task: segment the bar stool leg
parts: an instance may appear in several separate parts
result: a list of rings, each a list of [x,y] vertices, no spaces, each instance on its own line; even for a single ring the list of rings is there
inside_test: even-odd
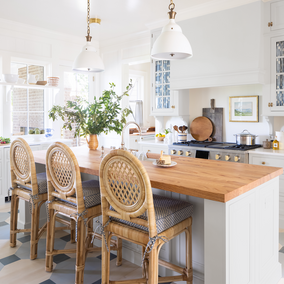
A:
[[[110,266],[110,251],[107,250],[104,240],[102,240],[102,257],[101,276],[101,284],[109,284]],[[105,231],[105,233],[107,240],[107,244],[109,248],[110,246],[110,242],[111,236],[110,236],[108,231]]]
[[[122,239],[117,237],[117,255],[116,266],[121,266],[122,262]]]
[[[77,225],[78,229],[77,240],[76,261],[76,269],[75,284],[83,284],[84,277],[85,257],[85,239],[86,229],[83,220],[80,218],[78,221]]]
[[[90,219],[88,222],[88,229],[87,234],[86,247],[88,248],[93,246],[92,242],[91,244],[92,239],[93,227],[93,219]]]
[[[39,210],[40,209],[37,202],[34,207],[31,205],[32,206],[31,223],[31,231],[30,250],[30,259],[32,260],[37,258],[37,250],[38,234]]]
[[[149,255],[149,265],[148,284],[157,284],[158,282],[158,251],[156,246],[155,248],[153,248]]]
[[[71,219],[70,221],[71,225],[71,235],[70,239],[71,243],[75,243],[75,220]]]
[[[142,277],[148,279],[148,275],[149,263],[147,258],[145,258],[144,263],[142,265]],[[142,260],[142,259],[144,255],[145,251],[145,247],[143,246],[142,245],[142,249],[141,262]]]
[[[192,284],[193,282],[192,265],[192,226],[190,226],[190,228],[189,226],[185,232],[186,234],[186,267],[188,275],[186,284]]]
[[[50,221],[47,223],[47,227],[46,246],[46,271],[48,272],[52,272],[53,268],[53,255],[52,255],[54,247],[54,242],[55,224],[55,217],[54,210],[49,210]]]
[[[15,247],[16,245],[16,238],[17,234],[15,233],[14,233],[17,229],[18,210],[19,199],[18,198],[15,194],[12,194],[11,203],[11,208],[10,225],[10,247]],[[11,232],[14,231],[13,233]]]

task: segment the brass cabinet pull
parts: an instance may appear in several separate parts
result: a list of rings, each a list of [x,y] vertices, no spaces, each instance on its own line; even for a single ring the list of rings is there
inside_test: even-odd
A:
[[[136,138],[135,142],[138,142]]]
[[[268,27],[272,27],[273,26],[273,22],[268,22]]]
[[[171,108],[175,109],[175,106],[173,105],[172,104]]]
[[[264,165],[265,163],[263,160],[262,164]]]

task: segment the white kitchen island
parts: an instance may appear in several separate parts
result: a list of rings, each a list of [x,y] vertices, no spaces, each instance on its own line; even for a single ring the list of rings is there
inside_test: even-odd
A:
[[[244,164],[237,164],[218,161],[176,157],[171,158],[178,164],[171,168],[163,168],[155,167],[151,161],[142,161],[149,176],[153,188],[158,188],[158,193],[190,201],[194,204],[193,227],[193,265],[194,283],[219,284],[277,284],[281,277],[281,266],[278,260],[279,219],[279,176],[284,170],[280,168],[266,167]],[[100,151],[91,151],[85,146],[72,149],[76,156],[82,173],[98,176],[99,172],[100,156]],[[165,244],[160,257],[180,265],[184,264],[185,255],[183,234],[173,240],[171,244]],[[122,257],[140,265],[141,261],[141,247],[134,247],[124,244]],[[35,162],[45,165],[45,151],[34,152]],[[164,274],[168,272],[161,269],[160,274]]]

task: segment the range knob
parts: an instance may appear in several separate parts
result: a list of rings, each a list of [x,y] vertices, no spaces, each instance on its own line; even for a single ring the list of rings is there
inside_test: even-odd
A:
[[[179,150],[178,153],[178,155],[183,155],[183,151],[181,150]]]
[[[191,152],[190,151],[186,151],[186,156],[191,156]]]
[[[229,161],[230,159],[230,155],[226,155],[225,158],[226,161]]]
[[[176,150],[171,150],[171,155],[172,155],[176,154]]]
[[[216,160],[218,160],[222,157],[221,156],[220,154],[216,154],[215,157]]]
[[[239,162],[240,161],[240,157],[239,156],[235,156],[234,159],[235,162]]]

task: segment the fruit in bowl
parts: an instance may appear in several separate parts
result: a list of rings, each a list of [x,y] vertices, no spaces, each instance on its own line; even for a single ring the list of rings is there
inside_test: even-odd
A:
[[[156,139],[159,141],[163,141],[165,137],[165,134],[158,133],[157,135],[156,133]]]

